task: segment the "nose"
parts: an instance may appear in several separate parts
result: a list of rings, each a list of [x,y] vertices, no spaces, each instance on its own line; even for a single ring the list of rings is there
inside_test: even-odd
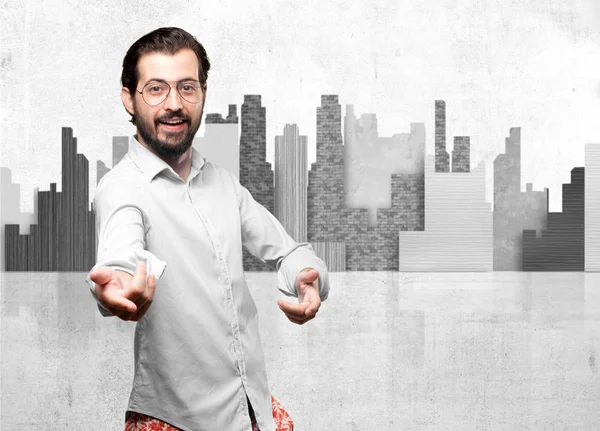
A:
[[[164,103],[164,109],[175,111],[182,109],[182,101],[176,87],[171,87],[170,91],[166,99],[163,103]]]

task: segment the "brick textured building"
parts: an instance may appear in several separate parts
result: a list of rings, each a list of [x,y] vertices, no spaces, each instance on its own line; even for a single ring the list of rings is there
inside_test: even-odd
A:
[[[321,243],[326,242],[345,243],[346,270],[396,270],[398,266],[398,231],[403,230],[423,230],[424,208],[424,180],[422,174],[395,174],[391,176],[392,184],[392,208],[377,210],[378,223],[375,228],[368,225],[368,210],[363,208],[350,209],[345,207],[344,178],[344,149],[341,132],[341,109],[337,95],[322,95],[321,106],[317,108],[317,161],[312,164],[309,174],[308,199],[308,238],[310,242]]]
[[[446,105],[444,100],[436,100],[435,103],[435,172],[449,172],[449,155],[446,149]]]
[[[454,146],[452,156],[452,172],[470,172],[470,138],[467,136],[455,136],[454,139]]]
[[[245,95],[241,111],[242,120],[239,151],[240,155],[239,170],[241,184],[248,189],[256,201],[272,213],[274,212],[274,178],[271,164],[266,161],[266,108],[261,106],[261,95]],[[269,267],[244,249],[244,270],[249,271],[270,271]]]

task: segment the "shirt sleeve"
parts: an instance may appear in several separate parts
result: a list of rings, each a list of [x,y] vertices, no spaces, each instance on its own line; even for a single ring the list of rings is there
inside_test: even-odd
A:
[[[97,261],[86,277],[92,296],[96,300],[100,313],[104,316],[112,316],[111,312],[102,305],[95,291],[95,284],[90,278],[90,273],[98,267],[105,266],[134,275],[137,262],[142,262],[146,264],[148,274],[154,274],[157,280],[161,277],[167,264],[145,249],[145,240],[146,234],[151,227],[148,217],[140,203],[140,197],[144,194],[134,185],[113,181],[111,182],[100,182],[94,200],[94,205],[96,221],[96,235],[98,248]]]
[[[328,298],[330,286],[327,267],[323,260],[318,257],[309,243],[298,243],[291,238],[279,221],[263,206],[254,199],[249,191],[234,178],[240,210],[242,237],[242,245],[246,247],[249,252],[277,270],[278,282],[278,289],[287,296],[297,297],[297,275],[305,268],[313,268],[319,272],[319,291],[322,302]]]

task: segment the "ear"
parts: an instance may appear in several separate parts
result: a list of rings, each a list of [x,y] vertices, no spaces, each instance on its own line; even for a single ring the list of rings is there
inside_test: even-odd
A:
[[[206,101],[207,92],[208,84],[206,81],[203,85],[203,99],[202,104],[204,105]]]
[[[122,86],[121,95],[122,102],[126,110],[129,114],[133,116],[135,111],[134,108],[133,97],[130,92],[128,88]]]

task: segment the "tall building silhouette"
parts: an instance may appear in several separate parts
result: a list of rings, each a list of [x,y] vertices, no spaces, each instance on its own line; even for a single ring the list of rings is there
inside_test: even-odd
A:
[[[316,250],[330,250],[330,253],[338,253],[338,257],[328,256],[320,256],[336,271],[350,270],[355,271],[389,270],[398,260],[398,231],[404,230],[422,229],[423,211],[423,175],[418,173],[414,174],[389,174],[387,181],[391,180],[390,195],[391,208],[377,208],[377,226],[369,226],[368,210],[364,208],[347,208],[345,194],[345,145],[342,145],[341,126],[341,110],[337,95],[322,95],[321,106],[317,108],[317,161],[313,163],[309,175],[308,198],[308,239]],[[346,262],[345,268],[336,266],[340,254],[345,254]]]
[[[28,235],[20,235],[19,225],[6,225],[6,271],[87,271],[95,264],[95,215],[89,208],[89,162],[82,154],[77,154],[77,139],[73,137],[72,128],[62,127],[62,192],[56,192],[56,183],[50,184],[50,191],[38,191],[38,225],[32,225]]]
[[[30,225],[34,223],[37,218],[37,188],[34,192],[34,213],[25,212],[21,212],[20,207],[20,198],[21,194],[20,185],[12,182],[12,175],[10,169],[5,167],[0,167],[0,271],[2,272],[6,270],[5,259],[5,252],[6,248],[5,235],[5,225],[8,224],[18,225],[23,232],[29,233],[30,229]]]
[[[112,143],[112,167],[115,167],[128,152],[129,144],[129,136],[114,136]],[[97,175],[96,184],[98,184],[102,178],[111,168],[101,161],[97,161]]]
[[[105,174],[109,172],[111,168],[107,166],[106,165],[103,161],[99,160],[97,161],[96,172],[97,172],[96,177],[96,185],[98,184]]]
[[[274,188],[275,194],[274,198],[275,216],[282,224],[290,236],[297,242],[307,242],[307,197],[308,175],[307,137],[299,135],[298,125],[292,124],[286,124],[282,136],[275,136],[275,183]]]
[[[316,162],[312,163],[309,173],[309,182],[307,191],[308,221],[308,239],[311,243],[345,243],[346,266],[342,268],[333,268],[334,272],[347,269],[347,263],[352,253],[348,247],[348,242],[353,240],[346,235],[355,228],[357,234],[362,229],[365,234],[368,223],[368,214],[366,209],[354,210],[350,213],[345,209],[344,182],[344,150],[342,142],[341,125],[341,109],[337,95],[321,95],[321,106],[317,108],[317,123]],[[321,256],[328,266],[341,259],[330,256]],[[318,246],[324,249],[328,248],[326,244],[322,244]]]
[[[505,141],[505,152],[497,156],[494,161],[494,271],[521,271],[523,267],[523,230],[527,229],[531,230],[540,231],[546,227],[548,200],[548,191],[533,191],[531,182],[527,184],[525,193],[521,191],[521,129],[517,127],[512,127]]]
[[[379,137],[376,114],[363,114],[357,119],[355,115],[353,105],[346,105],[346,114],[344,120],[344,140],[345,202],[347,208],[366,208],[369,212],[369,226],[377,226],[377,210],[391,207],[392,184],[390,180],[393,174],[418,174],[423,175],[424,169],[425,137],[425,128],[423,123],[410,123],[410,133],[397,133],[389,137]]]
[[[237,105],[231,103],[228,107],[228,114],[225,119],[221,114],[217,113],[208,113],[206,116],[205,124],[238,124]]]
[[[458,136],[454,138],[454,146],[452,154],[452,172],[470,172],[470,137],[466,136]]]
[[[427,156],[425,164],[425,232],[400,232],[399,243],[399,271],[445,272],[450,271],[491,271],[493,266],[493,222],[491,204],[486,201],[486,187],[485,164],[482,162],[469,173],[459,174],[448,172],[435,172],[435,162],[432,156]]]
[[[220,166],[232,173],[239,179],[240,157],[240,137],[237,112],[237,106],[234,104],[229,105],[229,115],[224,119],[221,114],[215,113],[211,113],[207,114],[205,122],[205,131],[204,136],[195,138],[193,142],[194,148],[198,150],[203,157],[212,163]]]
[[[261,95],[245,95],[241,110],[242,122],[240,140],[240,167],[239,171],[241,184],[247,188],[257,202],[264,206],[267,210],[273,213],[274,189],[274,182],[271,164],[266,161],[266,108],[261,106]],[[244,249],[243,254],[245,271],[271,271],[269,267]]]
[[[585,226],[584,230],[585,234],[585,271],[592,271],[596,272],[600,271],[600,144],[586,144],[585,147],[585,203]]]
[[[115,167],[127,153],[129,149],[129,144],[130,136],[114,136],[112,143],[112,167]]]
[[[399,238],[402,231],[423,231],[425,226],[425,179],[424,172],[409,174],[391,174],[391,208],[381,208],[377,210],[377,225],[372,236],[372,247],[371,254],[365,258],[370,265],[365,269],[376,271],[389,270],[397,271],[399,267]]]
[[[576,167],[571,170],[571,184],[563,184],[563,212],[548,212],[547,221],[547,229],[542,231],[540,238],[534,230],[523,230],[523,271],[585,271],[585,167]]]
[[[442,100],[436,100],[435,103],[435,172],[449,172],[449,155],[446,149],[446,103]]]

